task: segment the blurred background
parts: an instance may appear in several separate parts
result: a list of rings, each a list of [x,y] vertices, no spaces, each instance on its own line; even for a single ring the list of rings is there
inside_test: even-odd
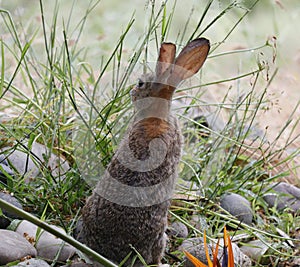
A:
[[[267,135],[269,139],[275,138],[282,125],[288,120],[291,113],[299,101],[300,97],[299,79],[300,75],[300,40],[299,36],[300,14],[300,0],[283,1],[277,0],[262,0],[257,3],[252,10],[235,28],[233,27],[241,17],[244,12],[254,4],[253,0],[244,1],[218,0],[212,2],[208,12],[203,21],[203,27],[208,24],[229,5],[233,6],[202,35],[210,39],[212,46],[212,53],[206,64],[203,80],[208,83],[218,80],[222,80],[254,70],[253,66],[257,65],[259,61],[265,62],[269,68],[265,75],[266,81],[277,67],[278,71],[268,90],[269,101],[264,111],[260,113],[257,119],[260,126],[264,131],[267,127]],[[137,41],[147,30],[151,10],[149,7],[155,2],[135,0],[130,1],[102,0],[91,12],[87,19],[85,27],[81,33],[82,37],[76,45],[85,51],[86,55],[85,59],[92,68],[101,71],[100,61],[110,56],[120,36],[126,29],[130,20],[134,19],[133,25],[130,29],[123,44],[123,57],[128,58],[134,53],[134,46]],[[78,22],[84,17],[87,10],[93,6],[95,2],[83,1],[43,1],[45,20],[50,31],[54,14],[57,14],[57,38],[62,40],[55,40],[63,44],[63,24],[70,28],[69,45],[72,45],[72,36],[81,31],[78,27]],[[44,45],[41,23],[40,2],[32,0],[11,0],[9,1],[0,1],[1,8],[9,11],[17,28],[22,30],[28,36],[36,34],[33,45],[37,48],[41,47],[41,59],[46,58],[43,51]],[[166,40],[174,42],[178,41],[178,35],[184,31],[188,37],[193,32],[208,1],[173,1],[167,1],[167,11],[174,10],[172,21]],[[233,94],[251,88],[251,77],[244,80],[231,81],[209,87],[211,94],[219,102],[230,87]],[[1,37],[6,43],[14,40],[9,40],[10,36],[4,31],[5,27],[1,27]],[[225,52],[242,49],[249,50],[244,53],[232,53],[221,56],[213,56]],[[155,61],[157,54],[156,48],[149,51],[149,61]],[[260,50],[254,50],[269,41],[276,50],[265,47]],[[300,116],[300,111],[297,107],[292,125],[295,125],[297,120]],[[300,133],[299,125],[297,125],[294,135]],[[234,29],[227,39],[225,38],[232,29]],[[157,6],[160,6],[161,1],[156,1]],[[217,47],[219,43],[223,44]]]

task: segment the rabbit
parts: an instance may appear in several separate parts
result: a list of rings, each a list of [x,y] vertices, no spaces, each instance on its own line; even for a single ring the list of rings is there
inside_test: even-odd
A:
[[[194,75],[201,68],[207,57],[210,47],[209,41],[204,38],[198,38],[188,43],[175,59],[176,47],[173,43],[165,43],[161,45],[154,75],[145,74],[132,89],[130,93],[135,112],[134,119],[107,168],[104,177],[101,177],[91,196],[87,200],[82,210],[82,236],[85,244],[105,257],[118,264],[131,253],[124,265],[129,265],[138,251],[147,265],[160,265],[163,256],[167,238],[165,233],[167,226],[167,215],[173,188],[176,180],[178,166],[181,154],[182,136],[177,118],[170,113],[172,97],[176,88],[180,82]],[[135,266],[143,265],[140,260],[136,258]]]

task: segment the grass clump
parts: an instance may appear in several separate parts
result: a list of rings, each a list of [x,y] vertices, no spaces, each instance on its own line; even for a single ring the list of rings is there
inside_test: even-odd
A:
[[[27,184],[23,173],[13,176],[6,173],[5,181],[1,180],[0,188],[12,193],[23,202],[26,210],[47,221],[62,226],[69,232],[73,229],[85,199],[90,193],[92,181],[85,181],[84,174],[89,171],[97,179],[110,160],[132,116],[129,91],[139,75],[152,67],[147,63],[155,60],[160,42],[171,40],[182,47],[190,40],[203,35],[211,38],[212,49],[206,65],[198,77],[182,85],[175,101],[174,110],[180,118],[185,138],[184,153],[180,167],[180,183],[189,182],[189,187],[179,187],[176,193],[176,200],[170,212],[171,220],[179,220],[188,226],[190,237],[202,235],[205,229],[209,237],[218,237],[226,224],[234,234],[248,234],[245,242],[254,238],[262,240],[269,245],[268,255],[272,261],[289,261],[294,255],[294,249],[281,241],[295,242],[299,217],[290,213],[286,210],[282,212],[269,208],[263,198],[266,188],[272,183],[292,176],[298,167],[295,158],[299,153],[299,149],[293,149],[292,153],[285,154],[297,137],[292,131],[284,144],[278,147],[282,136],[290,127],[291,119],[287,121],[273,142],[268,140],[265,131],[258,128],[256,119],[262,111],[268,109],[272,102],[269,98],[268,89],[278,71],[272,66],[276,50],[274,39],[260,42],[265,44],[243,49],[226,49],[226,43],[260,1],[207,1],[202,5],[194,5],[187,16],[182,17],[178,27],[178,8],[182,3],[171,1],[159,4],[154,1],[146,2],[146,26],[136,39],[138,12],[128,17],[127,25],[122,25],[122,33],[114,43],[105,44],[101,47],[103,54],[97,52],[97,63],[90,59],[97,47],[87,45],[85,27],[92,29],[91,22],[103,3],[96,1],[91,1],[78,11],[76,1],[67,4],[56,1],[53,5],[40,0],[38,9],[33,9],[37,17],[26,23],[22,20],[15,21],[12,14],[0,8],[2,35],[0,48],[1,54],[0,97],[0,130],[1,134],[0,147],[24,151],[36,164],[40,173]],[[226,192],[238,193],[244,196],[251,202],[254,215],[254,224],[250,226],[242,223],[220,208],[219,198]],[[215,73],[227,56],[236,59],[236,55],[248,59],[237,74],[232,72],[227,76]],[[49,169],[48,162],[52,153],[68,161],[69,168],[66,173],[59,172],[55,174]],[[34,143],[42,144],[48,149],[42,160],[30,150]],[[195,227],[191,222],[191,217],[196,214],[202,218],[203,228]],[[176,251],[177,260],[166,257],[167,263],[181,263],[183,254]],[[214,32],[220,23],[227,29],[217,37]],[[222,89],[224,93],[215,95],[213,88]],[[286,233],[290,238],[283,237],[278,229]],[[170,240],[177,244],[183,240]],[[235,61],[228,67],[239,63]],[[95,31],[90,34],[94,38]],[[7,153],[0,152],[6,157]]]

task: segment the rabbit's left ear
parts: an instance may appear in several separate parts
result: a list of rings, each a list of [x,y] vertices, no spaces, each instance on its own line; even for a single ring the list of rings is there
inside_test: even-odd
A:
[[[159,56],[157,61],[156,68],[155,73],[156,71],[156,79],[158,80],[162,80],[163,77],[165,77],[174,63],[176,50],[176,46],[172,43],[163,43],[160,48]]]
[[[199,38],[192,41],[186,46],[183,49],[175,60],[174,67],[170,76],[168,79],[169,84],[175,87],[182,81],[192,76],[199,71],[206,59],[210,48],[210,44],[208,40],[204,38]]]

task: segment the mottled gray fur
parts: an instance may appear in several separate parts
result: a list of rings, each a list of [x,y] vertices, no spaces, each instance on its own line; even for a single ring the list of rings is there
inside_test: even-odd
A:
[[[149,187],[163,183],[172,189],[177,175],[177,169],[181,153],[182,138],[177,120],[170,112],[171,100],[177,84],[183,80],[190,77],[200,69],[209,51],[209,42],[202,37],[189,43],[175,60],[175,44],[165,43],[161,47],[155,75],[150,81],[139,81],[138,85],[132,90],[132,99],[136,110],[137,118],[129,129],[107,169],[108,174],[122,184],[133,187]],[[82,211],[83,225],[81,236],[88,246],[114,262],[119,263],[131,252],[133,247],[139,252],[148,265],[153,264],[159,264],[163,255],[166,242],[167,215],[171,196],[166,195],[166,187],[156,191],[151,197],[155,204],[149,206],[142,203],[136,206],[124,205],[120,202],[123,192],[116,190],[111,190],[108,196],[111,200],[103,197],[99,192],[104,188],[104,193],[111,188],[108,184],[100,180],[92,195],[88,199]],[[150,156],[150,143],[154,139],[162,140],[166,149],[166,153],[162,163],[156,168],[146,171],[138,171],[129,169],[121,163],[118,157],[129,146],[131,153],[138,162],[147,160]],[[165,100],[167,104],[162,108],[161,103],[155,101],[150,107],[139,101],[149,97]],[[149,203],[141,196],[137,197],[142,202]],[[124,192],[124,202],[129,197]],[[177,68],[173,67],[174,61]],[[145,198],[150,197],[146,193]],[[140,110],[142,115],[138,116]]]
[[[98,194],[96,189],[88,200],[82,212],[83,218],[83,230],[82,235],[85,239],[87,245],[109,259],[119,263],[132,251],[130,244],[139,252],[148,264],[157,264],[160,262],[166,242],[165,232],[167,225],[167,214],[170,203],[169,199],[163,202],[155,205],[144,207],[129,207],[110,202]],[[162,165],[154,170],[145,173],[139,172],[134,172],[120,164],[116,157],[114,157],[108,167],[108,171],[115,179],[132,186],[151,186],[169,178],[171,174],[175,173],[179,162],[181,150],[181,135],[179,129],[172,128],[160,137],[168,144],[168,150],[166,159]],[[149,141],[144,140],[142,130],[132,127],[130,137],[131,148],[138,158],[142,158],[147,157]]]

